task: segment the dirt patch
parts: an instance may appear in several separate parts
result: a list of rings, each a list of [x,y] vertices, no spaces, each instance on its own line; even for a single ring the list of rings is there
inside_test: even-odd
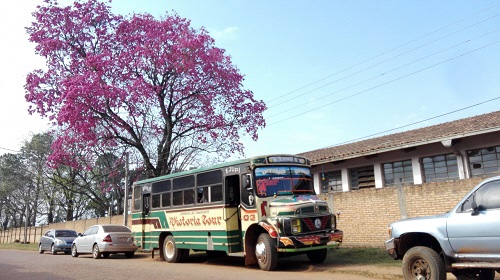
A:
[[[313,270],[318,271],[339,274],[346,274],[357,275],[367,277],[373,279],[395,280],[399,280],[403,279],[401,269],[400,267],[396,267],[371,265],[337,265],[330,267],[318,267]]]

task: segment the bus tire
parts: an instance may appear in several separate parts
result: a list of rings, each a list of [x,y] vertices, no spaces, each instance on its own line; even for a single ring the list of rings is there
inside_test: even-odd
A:
[[[317,250],[309,251],[306,253],[311,263],[317,264],[322,263],[326,260],[328,253],[327,248]]]
[[[188,250],[190,249],[178,249],[179,252],[182,252],[180,262],[186,262],[189,256],[190,251]]]
[[[186,252],[184,252],[188,250],[177,248],[174,238],[171,234],[165,238],[164,243],[163,252],[163,256],[166,261],[170,263],[177,263],[183,261],[186,257]]]
[[[260,268],[265,271],[270,271],[275,270],[277,266],[278,254],[275,246],[272,239],[268,233],[261,233],[258,238],[255,249],[255,254]]]

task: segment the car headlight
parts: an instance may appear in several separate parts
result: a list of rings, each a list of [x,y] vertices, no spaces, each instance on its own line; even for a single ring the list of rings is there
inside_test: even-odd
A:
[[[291,224],[292,234],[302,233],[301,232],[301,224],[300,219],[292,218],[291,220]]]
[[[58,245],[65,245],[66,243],[66,241],[64,240],[59,239],[55,239],[55,244]]]

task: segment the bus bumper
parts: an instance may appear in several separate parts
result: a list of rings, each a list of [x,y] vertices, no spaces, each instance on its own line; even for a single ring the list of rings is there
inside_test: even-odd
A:
[[[277,248],[277,252],[298,252],[321,249],[326,248],[334,248],[338,247],[341,243],[343,238],[343,232],[340,230],[335,230],[328,233],[310,235],[300,236],[295,236],[279,237],[279,244]]]

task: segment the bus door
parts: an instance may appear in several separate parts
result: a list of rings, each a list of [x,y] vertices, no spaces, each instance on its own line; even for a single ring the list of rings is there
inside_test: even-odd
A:
[[[242,240],[242,244],[244,244],[244,238],[246,230],[253,224],[258,223],[257,214],[254,193],[252,186],[252,179],[250,174],[241,174],[241,186],[240,191],[241,205],[239,210],[240,222],[240,227]]]
[[[150,221],[150,208],[151,206],[150,201],[151,194],[149,193],[143,193],[142,202],[142,239],[141,237],[142,243],[141,245],[144,250],[152,249],[149,247],[151,246],[150,242],[146,243],[146,240],[150,241],[151,224]],[[145,234],[148,233],[147,235]]]
[[[225,213],[226,229],[230,245],[228,250],[231,254],[231,252],[241,252],[243,248],[241,242],[241,225],[239,217],[240,191],[239,175],[225,176],[225,182],[226,202],[227,208],[226,206]]]

